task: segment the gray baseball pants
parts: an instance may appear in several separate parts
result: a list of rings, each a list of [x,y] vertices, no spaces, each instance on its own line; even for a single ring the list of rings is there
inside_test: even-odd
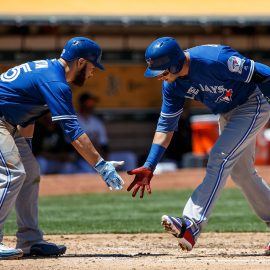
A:
[[[31,150],[26,141],[19,133],[16,128],[11,125],[4,120],[0,118],[0,243],[3,238],[3,227],[6,219],[10,213],[14,205],[16,210],[17,222],[18,230],[16,235],[17,237],[17,247],[21,247],[29,245],[31,243],[37,242],[43,239],[43,235],[38,226],[38,194],[40,177],[39,166]]]
[[[228,177],[230,174],[234,182],[238,185],[257,215],[270,227],[270,188],[262,178],[257,173],[254,167],[256,135],[265,126],[269,119],[270,115],[270,106],[258,88],[249,98],[246,102],[227,113],[221,115],[219,123],[221,134],[211,150],[206,170],[206,175],[203,181],[192,194],[185,207],[183,213],[184,216],[194,221],[195,225],[193,229],[195,240],[199,237],[200,233],[206,224],[216,201],[219,197],[222,189]],[[228,211],[233,211],[233,209],[228,209]]]

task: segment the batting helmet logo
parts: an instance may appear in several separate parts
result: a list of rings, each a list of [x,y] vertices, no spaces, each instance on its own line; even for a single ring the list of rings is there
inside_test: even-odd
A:
[[[150,58],[148,59],[146,59],[147,64],[150,68],[151,66],[154,62],[151,58]]]

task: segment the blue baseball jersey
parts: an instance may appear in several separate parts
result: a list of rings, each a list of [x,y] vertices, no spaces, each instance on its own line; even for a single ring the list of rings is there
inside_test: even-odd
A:
[[[177,130],[177,123],[182,112],[185,99],[193,99],[203,103],[215,114],[227,112],[244,103],[252,92],[256,89],[256,84],[250,81],[253,75],[255,62],[243,56],[228,46],[218,45],[203,45],[186,50],[189,54],[190,58],[189,72],[187,78],[177,78],[174,82],[170,83],[163,81],[162,93],[163,99],[161,111],[157,127],[157,131],[166,132]]]
[[[73,141],[84,133],[79,124],[72,103],[72,92],[66,80],[64,66],[56,59],[50,60],[40,60],[26,63],[12,68],[0,75],[0,116],[4,117],[6,121],[15,126],[20,125],[24,127],[35,122],[35,120],[50,111],[52,116],[52,121],[59,121],[60,124],[68,141]]]

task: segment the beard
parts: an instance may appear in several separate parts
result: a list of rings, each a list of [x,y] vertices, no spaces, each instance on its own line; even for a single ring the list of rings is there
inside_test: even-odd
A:
[[[87,66],[85,65],[80,72],[77,73],[72,83],[75,85],[80,87],[84,85],[86,79],[85,78],[86,72],[86,68]]]

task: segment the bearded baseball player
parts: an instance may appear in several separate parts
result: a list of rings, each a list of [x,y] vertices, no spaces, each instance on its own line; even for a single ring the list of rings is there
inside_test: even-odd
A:
[[[75,37],[67,42],[59,59],[32,61],[13,68],[0,75],[0,243],[3,239],[2,230],[6,219],[15,204],[18,230],[17,235],[17,248],[8,247],[1,242],[0,247],[0,259],[6,259],[37,255],[43,256],[60,255],[66,252],[65,245],[57,245],[43,240],[43,235],[38,226],[38,193],[40,176],[39,171],[39,166],[31,151],[31,141],[35,120],[50,111],[53,121],[57,121],[61,126],[66,138],[89,164],[95,168],[110,189],[121,190],[124,183],[114,168],[124,162],[105,161],[96,150],[88,137],[80,127],[72,103],[72,93],[69,82],[82,87],[86,79],[93,76],[94,68],[105,69],[100,62],[102,52],[100,46],[92,40],[82,37]]]
[[[266,87],[270,73],[270,68],[245,57],[228,46],[216,45],[207,45],[199,46],[183,51],[175,39],[168,37],[162,37],[150,44],[146,51],[145,56],[148,66],[145,72],[145,77],[153,77],[162,81],[162,89],[163,99],[161,111],[151,149],[144,165],[127,173],[135,176],[134,181],[128,186],[128,191],[133,190],[133,198],[140,189],[140,197],[143,197],[145,188],[151,193],[150,183],[156,166],[169,144],[178,122],[186,98],[202,102],[215,114],[220,114],[219,124],[220,128],[220,136],[211,150],[206,170],[206,175],[202,182],[193,193],[184,208],[182,217],[163,215],[161,219],[165,230],[170,233],[178,240],[180,248],[189,251],[193,248],[207,222],[229,174],[240,188],[258,216],[270,227],[270,190],[267,184],[257,173],[254,167],[255,145],[256,136],[269,120],[270,112],[270,106],[260,89],[269,95],[270,87]]]

